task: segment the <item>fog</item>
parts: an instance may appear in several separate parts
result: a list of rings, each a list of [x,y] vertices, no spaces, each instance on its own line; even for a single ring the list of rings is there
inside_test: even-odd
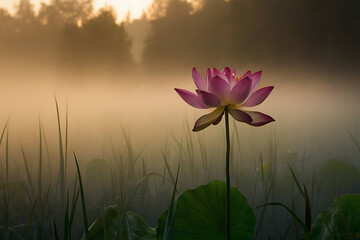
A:
[[[191,75],[191,68],[196,66],[203,75],[208,67],[222,68],[229,66],[243,73],[248,70],[263,71],[261,86],[276,86],[268,100],[255,109],[275,117],[276,122],[260,128],[254,128],[238,123],[243,160],[249,163],[261,153],[268,151],[269,144],[272,140],[279,144],[279,153],[285,156],[290,151],[311,156],[312,161],[318,166],[331,157],[340,158],[351,161],[358,157],[349,133],[358,138],[359,113],[358,108],[359,68],[359,16],[354,9],[359,7],[358,1],[348,0],[343,2],[313,1],[291,2],[278,0],[270,4],[262,0],[250,2],[213,0],[188,2],[177,0],[156,0],[140,19],[118,23],[114,9],[110,5],[94,13],[92,1],[52,1],[42,4],[37,13],[28,0],[20,0],[13,16],[5,9],[0,10],[1,25],[0,34],[1,53],[0,62],[1,124],[9,123],[9,139],[14,159],[21,154],[20,145],[36,156],[39,133],[39,121],[48,139],[50,153],[57,154],[57,122],[55,98],[58,100],[63,130],[68,113],[69,133],[69,152],[74,151],[85,161],[95,158],[110,158],[112,145],[122,146],[124,142],[124,133],[131,138],[135,148],[140,151],[145,146],[144,154],[154,166],[158,165],[162,149],[175,138],[181,138],[190,130],[196,119],[208,111],[192,109],[172,90],[176,87],[194,91]],[[191,133],[192,138],[203,137],[210,149],[223,147],[223,130],[221,126],[212,126],[200,133]]]
[[[180,137],[187,121],[192,126],[197,118],[207,113],[208,110],[194,109],[186,104],[174,91],[174,87],[187,89],[192,91],[196,88],[192,81],[190,68],[187,74],[183,72],[177,75],[164,72],[161,77],[147,74],[113,75],[114,79],[93,79],[89,75],[86,83],[69,78],[64,80],[54,74],[42,75],[29,72],[19,80],[14,72],[10,79],[1,79],[1,97],[2,125],[9,119],[10,127],[10,139],[13,144],[12,150],[18,148],[20,143],[36,146],[38,137],[38,122],[41,121],[49,138],[57,147],[57,122],[55,102],[55,96],[59,104],[63,127],[65,123],[66,108],[68,108],[70,149],[87,159],[106,156],[111,142],[122,145],[122,126],[131,137],[135,146],[139,149],[146,145],[146,152],[159,154],[169,137],[169,131],[173,131]],[[309,72],[277,70],[279,71],[263,71],[261,86],[275,85],[275,89],[267,100],[255,109],[273,116],[276,122],[263,127],[255,128],[237,122],[240,138],[249,159],[267,149],[270,139],[276,137],[283,155],[289,150],[300,153],[304,151],[315,156],[321,153],[321,157],[355,157],[356,149],[352,143],[348,131],[357,136],[359,120],[358,101],[359,103],[358,84],[348,84],[338,81],[339,76],[325,74],[321,75]],[[200,133],[190,133],[195,138],[199,134],[205,137],[209,144],[223,141],[218,133],[223,134],[224,126],[212,126]],[[328,159],[313,159],[321,162]],[[357,78],[350,74],[347,78]]]
[[[29,162],[33,178],[37,178],[41,141],[44,167],[42,188],[56,186],[50,195],[56,209],[57,180],[59,169],[59,134],[56,103],[58,103],[63,143],[68,125],[67,165],[67,182],[62,191],[74,183],[75,169],[73,153],[77,155],[84,178],[93,221],[99,214],[99,203],[110,205],[118,201],[118,176],[126,176],[131,193],[137,181],[148,174],[156,172],[168,179],[170,170],[174,173],[180,161],[179,192],[216,179],[224,180],[225,127],[223,122],[197,133],[191,131],[196,119],[210,111],[193,108],[185,103],[173,89],[180,88],[195,92],[191,71],[194,66],[204,76],[207,68],[228,66],[240,73],[263,71],[259,87],[270,86],[275,87],[266,101],[252,109],[272,116],[276,121],[261,127],[254,127],[231,120],[230,125],[232,148],[232,184],[240,189],[254,207],[264,202],[265,183],[258,180],[259,169],[271,164],[269,172],[278,178],[278,186],[286,190],[274,192],[274,198],[289,205],[297,192],[294,187],[287,188],[284,184],[293,184],[286,161],[291,163],[302,182],[309,186],[313,180],[319,190],[314,188],[310,191],[315,198],[312,212],[317,213],[329,205],[333,197],[348,192],[358,192],[359,152],[353,139],[360,142],[360,88],[359,50],[360,34],[359,1],[292,1],[278,0],[270,2],[264,0],[246,1],[199,0],[190,2],[178,0],[156,0],[140,19],[119,23],[114,10],[109,6],[94,13],[91,0],[65,1],[55,0],[41,6],[37,13],[27,0],[21,0],[16,12],[12,15],[5,9],[0,10],[0,131],[8,123],[0,149],[0,167],[3,180],[8,167],[11,180],[22,180],[26,177],[22,149]],[[142,216],[154,227],[161,212],[167,208],[172,186],[164,181],[160,190],[156,181],[149,183],[139,198],[147,200],[140,203],[129,203],[129,209],[141,209]],[[330,158],[352,165],[356,176],[347,186],[329,184],[331,176],[320,182],[314,180]],[[97,174],[95,178],[88,169],[94,159],[104,159],[108,168],[108,183],[102,186]],[[121,164],[133,164],[134,170],[120,169]],[[276,223],[284,230],[286,217]],[[261,234],[268,237],[267,231],[274,232],[270,225]],[[332,179],[343,183],[336,176]]]

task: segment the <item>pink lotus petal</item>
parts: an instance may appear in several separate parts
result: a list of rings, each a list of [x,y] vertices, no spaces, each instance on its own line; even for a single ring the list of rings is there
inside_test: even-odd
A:
[[[274,88],[273,86],[269,86],[258,90],[251,95],[242,106],[247,107],[251,107],[256,106],[260,104],[266,99],[273,89]]]
[[[228,82],[231,82],[233,79],[232,72],[230,68],[229,67],[225,67],[222,72],[228,80]]]
[[[179,89],[175,88],[175,90],[185,102],[192,106],[196,108],[203,109],[209,108],[207,107],[206,107],[199,96],[195,95],[195,94],[183,89]]]
[[[229,82],[232,89],[233,87],[236,83],[235,79],[238,79],[238,75],[236,70],[234,68],[231,73],[231,78]]]
[[[242,77],[250,76],[251,75],[251,71],[247,71]]]
[[[250,92],[250,94],[254,92],[259,82],[261,77],[262,71],[259,71],[251,75],[252,82]]]
[[[252,120],[251,116],[243,111],[237,109],[233,109],[229,108],[229,112],[232,117],[236,120],[242,122],[248,123],[248,124],[252,122]]]
[[[207,83],[208,83],[212,76],[211,74],[211,70],[208,68],[206,72],[206,79]]]
[[[194,67],[192,71],[192,75],[194,82],[198,89],[202,90],[206,90],[207,86],[203,78],[198,72],[195,67]]]
[[[234,104],[241,104],[248,96],[250,92],[252,82],[249,77],[244,77],[246,78],[243,78],[235,84],[230,93],[229,96],[230,101]]]
[[[197,120],[194,126],[193,130],[194,132],[202,130],[209,126],[213,123],[216,122],[223,112],[224,111],[224,107],[220,107],[222,108],[217,108],[212,112],[208,114],[204,115]]]
[[[226,81],[228,81],[227,77],[221,72],[216,68],[214,67],[211,72],[211,78],[212,78],[216,76],[218,76]]]
[[[224,114],[224,111],[218,118],[215,122],[211,123],[214,125],[216,125],[220,123]]]
[[[207,69],[205,79],[200,75],[196,68],[193,68],[192,75],[194,82],[197,87],[196,94],[183,89],[179,89],[175,88],[176,91],[185,102],[194,107],[203,109],[216,107],[216,109],[210,113],[199,118],[194,125],[193,131],[199,131],[211,125],[211,124],[215,125],[220,123],[224,114],[225,107],[228,108],[231,116],[238,121],[247,123],[252,126],[261,126],[276,120],[271,117],[260,112],[250,111],[244,111],[241,107],[252,107],[261,104],[269,95],[274,87],[272,86],[266,87],[255,91],[260,81],[262,73],[261,71],[252,74],[251,71],[247,71],[243,76],[237,74],[236,70],[232,70],[228,67],[226,67],[220,72],[217,68]]]
[[[275,121],[272,117],[267,115],[260,112],[252,111],[244,111],[251,116],[252,120],[249,124],[248,122],[249,125],[259,127],[257,126],[262,126],[268,123]]]
[[[216,76],[212,78],[211,78],[209,82],[209,91],[214,94],[222,100],[226,98],[230,91],[230,87],[227,81],[220,77],[221,76]]]
[[[211,107],[219,107],[221,106],[221,102],[219,98],[215,95],[211,93],[209,93],[205,91],[200,90],[196,90],[196,91],[198,95],[202,100],[202,101],[206,106]]]
[[[211,71],[213,77],[216,76],[223,74],[216,68],[214,66]]]

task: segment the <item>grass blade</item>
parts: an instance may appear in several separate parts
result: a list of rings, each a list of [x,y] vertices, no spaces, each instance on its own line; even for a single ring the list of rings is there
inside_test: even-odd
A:
[[[120,191],[120,195],[121,195],[119,199],[118,209],[117,224],[117,235],[116,239],[118,240],[122,240],[123,238],[124,229],[125,215],[126,215],[125,206],[126,202],[125,201],[125,193],[121,192]]]
[[[35,208],[37,204],[37,200],[38,201],[37,199],[33,205],[30,216],[29,217],[28,223],[27,225],[26,232],[25,236],[27,240],[29,237],[31,226],[32,221],[34,214]]]
[[[280,206],[286,209],[292,216],[301,226],[307,235],[312,240],[316,240],[309,230],[301,220],[293,211],[283,204],[279,202],[270,202],[259,205],[255,208],[258,208],[268,206],[270,205],[275,206]]]
[[[5,132],[8,126],[8,121],[7,121],[3,129],[0,139],[0,146],[3,140],[3,138],[5,134]]]
[[[170,183],[175,183],[173,182],[169,179],[158,173],[149,173],[144,176],[144,177],[140,179],[136,185],[135,190],[134,190],[131,198],[130,199],[130,200],[134,200],[137,193],[139,189],[141,184],[150,177],[154,175],[157,176],[158,176],[162,178]]]
[[[170,177],[173,183],[175,183],[175,179],[170,169],[170,167],[168,163],[167,158],[162,150],[161,151],[163,158],[163,159],[165,163],[166,168],[168,171],[170,175]]]
[[[73,192],[72,204],[70,216],[69,221],[69,229],[68,227],[69,235],[69,240],[71,240],[72,225],[73,223],[75,212],[80,191],[80,187],[76,192],[77,181],[76,183],[76,177],[75,180]]]
[[[175,194],[177,190],[178,177],[179,175],[180,164],[179,162],[177,173],[171,200],[167,216],[164,231],[164,235],[163,240],[170,240],[172,235],[175,218],[176,206],[175,198]]]
[[[57,116],[58,128],[59,140],[59,144],[60,164],[59,170],[60,184],[60,191],[61,209],[63,209],[64,211],[65,205],[65,178],[66,180],[65,173],[65,166],[64,153],[62,140],[61,125],[59,109],[58,103],[55,95],[55,100]]]
[[[125,215],[125,221],[127,233],[127,239],[130,240],[134,240],[133,234],[131,228],[130,224],[129,223],[128,215],[126,213]]]
[[[23,158],[26,171],[28,179],[30,186],[30,187],[32,194],[34,200],[35,198],[35,194],[33,185],[30,172],[27,159],[23,148],[24,147],[20,146],[21,148]]]
[[[55,220],[53,220],[54,233],[55,237],[56,240],[60,240],[59,236],[58,235],[56,224]]]
[[[3,212],[4,218],[3,234],[3,238],[4,240],[8,240],[10,239],[9,224],[9,203],[7,199],[7,192],[5,187],[4,186],[3,193],[3,203],[4,208]]]
[[[75,213],[75,211],[78,199],[80,191],[80,187],[77,191],[76,196],[75,194],[75,198],[73,194],[73,197],[72,206],[71,210],[69,222],[69,227],[68,229],[69,233],[69,240],[71,240],[72,227]]]
[[[66,206],[64,220],[64,239],[67,240],[69,239],[69,217],[68,213],[69,205],[69,191],[67,191],[67,195]]]
[[[360,145],[355,138],[351,133],[349,130],[347,130],[349,135],[350,135],[351,138],[358,150],[360,153]]]
[[[64,163],[65,173],[66,175],[67,163],[67,157],[68,153],[67,155],[68,147],[68,104],[66,104],[66,114],[65,131],[65,144],[64,159]]]
[[[38,198],[40,202],[40,205],[42,205],[42,201],[41,197],[42,191],[42,134],[41,123],[39,120],[39,158],[38,175],[38,194],[39,194]]]
[[[297,178],[295,174],[288,161],[286,161],[287,164],[291,172],[292,176],[293,177],[298,188],[304,198],[305,198],[305,194],[301,187]]]
[[[7,128],[6,139],[6,151],[5,153],[6,157],[5,155],[6,167],[6,180],[5,180],[7,184],[9,181],[9,128]]]
[[[74,156],[77,169],[78,176],[80,188],[80,193],[82,208],[83,217],[84,225],[84,229],[85,239],[87,240],[91,239],[89,238],[88,225],[87,214],[85,201],[83,185],[80,171],[77,158],[75,153],[74,152]]]
[[[310,232],[311,230],[311,222],[312,224],[311,209],[310,202],[308,193],[306,188],[304,184],[305,201],[305,222],[306,226],[309,230]]]
[[[45,129],[44,128],[42,124],[41,127],[43,135],[43,139],[46,152],[46,156],[48,161],[47,160],[48,168],[48,173],[49,185],[51,185],[51,182],[52,174],[50,160],[51,159],[50,156],[49,149],[47,141]]]

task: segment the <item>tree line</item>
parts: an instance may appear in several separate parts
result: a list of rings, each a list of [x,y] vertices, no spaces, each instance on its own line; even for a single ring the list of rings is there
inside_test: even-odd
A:
[[[235,64],[241,65],[248,64],[284,66],[305,64],[312,65],[344,64],[356,66],[360,63],[359,51],[360,47],[360,1],[354,0],[315,0],[250,0],[206,0],[200,1],[201,9],[194,12],[189,2],[177,0],[170,0],[168,4],[164,15],[152,21],[152,30],[145,44],[144,61],[159,66],[168,62],[177,62],[187,66],[192,65],[203,66]]]
[[[360,0],[344,0],[340,1],[330,0],[271,0],[196,0],[191,3],[183,0],[155,0],[147,13],[150,18],[150,28],[145,39],[141,64],[149,69],[159,69],[164,66],[175,69],[181,67],[238,64],[267,64],[280,66],[286,64],[358,64],[360,48]],[[77,68],[100,67],[126,68],[135,65],[130,51],[132,41],[123,24],[116,24],[116,15],[111,8],[105,8],[94,14],[92,0],[51,0],[49,4],[42,4],[37,14],[29,0],[19,0],[15,14],[11,15],[4,9],[0,9],[0,36],[1,60],[17,59],[53,62],[58,65]]]
[[[52,63],[57,66],[82,70],[90,67],[93,68],[124,68],[132,65],[133,61],[130,52],[131,40],[124,27],[124,24],[117,24],[115,11],[110,7],[101,9],[98,13],[94,14],[92,0],[51,0],[49,4],[42,3],[38,13],[35,13],[33,5],[27,0],[20,0],[16,8],[16,12],[11,16],[5,9],[0,9],[0,34],[1,61],[14,61],[20,63],[31,63],[44,64],[48,65]]]

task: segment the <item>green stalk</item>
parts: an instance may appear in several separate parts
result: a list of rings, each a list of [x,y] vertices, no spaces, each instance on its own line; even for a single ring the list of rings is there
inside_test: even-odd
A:
[[[226,144],[227,142],[226,151],[226,207],[227,211],[226,218],[227,216],[226,223],[226,228],[227,236],[227,240],[230,240],[230,145],[229,126],[229,116],[228,107],[225,107],[225,117],[226,137]]]

